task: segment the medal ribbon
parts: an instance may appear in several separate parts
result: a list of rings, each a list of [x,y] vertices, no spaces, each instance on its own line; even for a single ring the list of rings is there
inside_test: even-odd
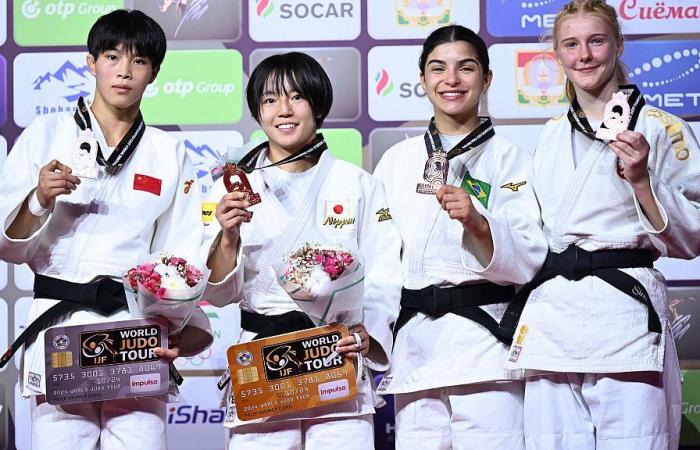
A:
[[[618,88],[628,96],[627,101],[630,108],[630,120],[627,130],[633,130],[642,108],[646,103],[639,89],[634,85],[623,85]],[[573,128],[583,133],[591,139],[596,140],[595,132],[590,125],[584,112],[581,108],[576,98],[574,98],[567,113],[567,117]]]
[[[121,168],[128,160],[136,149],[145,131],[146,126],[143,120],[140,110],[135,121],[116,147],[108,159],[105,159],[98,142],[97,157],[97,163],[105,167],[105,171],[111,175],[117,174]],[[74,119],[81,130],[92,129],[91,119],[83,97],[80,97],[78,101],[78,107],[74,115]]]
[[[249,167],[255,164],[259,156],[264,150],[268,149],[269,145],[267,141],[257,146],[242,158],[237,165],[240,169],[249,174],[256,170],[278,166],[314,156],[323,153],[328,147],[322,134],[318,133],[312,141],[294,153],[274,163],[260,167]]]
[[[482,144],[495,135],[492,123],[489,117],[479,117],[480,123],[477,127],[451,149],[446,155],[448,160],[460,155]],[[445,152],[442,146],[438,131],[435,125],[435,120],[433,116],[430,121],[428,128],[424,136],[425,143],[429,159],[436,152]]]

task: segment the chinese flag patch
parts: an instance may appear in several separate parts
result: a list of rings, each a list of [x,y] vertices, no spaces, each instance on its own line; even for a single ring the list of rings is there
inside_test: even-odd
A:
[[[149,192],[158,196],[160,196],[161,190],[162,180],[150,176],[136,173],[134,177],[133,189],[143,191]]]

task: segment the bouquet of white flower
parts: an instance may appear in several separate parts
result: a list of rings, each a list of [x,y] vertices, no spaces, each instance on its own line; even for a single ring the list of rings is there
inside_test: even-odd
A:
[[[361,309],[363,289],[364,271],[358,257],[339,246],[324,246],[318,243],[305,242],[301,247],[285,257],[275,268],[277,279],[280,285],[303,311],[308,315],[316,325],[323,325],[334,322],[353,324],[361,321]]]
[[[208,271],[204,265],[194,265],[182,258],[166,254],[156,254],[150,256],[146,261],[126,271],[123,276],[123,282],[127,298],[129,309],[134,318],[162,316],[167,319],[170,327],[169,334],[177,334],[182,330],[195,310],[202,295],[208,276]]]

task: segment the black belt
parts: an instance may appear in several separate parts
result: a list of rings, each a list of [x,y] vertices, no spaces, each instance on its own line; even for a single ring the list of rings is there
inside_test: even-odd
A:
[[[43,313],[30,324],[25,329],[0,358],[0,368],[4,367],[20,347],[27,341],[33,338],[41,331],[48,327],[50,323],[63,315],[83,309],[91,309],[103,315],[109,315],[126,306],[126,298],[122,283],[106,278],[84,284],[71,282],[49,277],[39,274],[35,274],[34,287],[35,298],[45,298],[61,301]]]
[[[394,339],[402,327],[419,312],[434,318],[438,318],[449,312],[469,319],[483,326],[492,333],[495,337],[504,342],[498,332],[499,323],[478,306],[508,302],[513,296],[515,292],[513,285],[502,286],[487,282],[478,284],[446,288],[442,288],[432,285],[420,290],[414,290],[402,289],[400,313],[394,326]]]
[[[241,329],[256,333],[255,340],[292,332],[299,331],[316,327],[308,315],[300,311],[292,311],[279,315],[265,315],[241,310]]]
[[[542,268],[529,283],[522,288],[508,306],[500,324],[499,331],[503,338],[507,338],[512,342],[519,320],[529,295],[532,291],[545,282],[560,275],[569,280],[577,281],[587,276],[595,276],[645,305],[648,310],[648,328],[650,332],[661,333],[661,325],[659,317],[652,304],[649,296],[644,286],[633,277],[620,270],[622,268],[653,267],[653,258],[650,250],[606,250],[590,252],[571,244],[564,252],[560,253],[549,252]]]
[[[292,311],[279,315],[267,315],[241,310],[241,328],[246,331],[257,333],[253,340],[266,338],[296,331],[299,331],[316,327],[308,315],[300,311]],[[217,384],[219,390],[223,390],[227,386],[230,381],[230,369],[227,368],[226,371],[219,380]]]

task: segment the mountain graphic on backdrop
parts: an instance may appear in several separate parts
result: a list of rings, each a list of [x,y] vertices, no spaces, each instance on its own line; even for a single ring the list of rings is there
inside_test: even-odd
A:
[[[200,157],[206,157],[204,153],[209,153],[212,157],[216,159],[220,159],[221,155],[215,150],[210,147],[209,145],[205,144],[199,146],[193,143],[189,139],[185,139],[184,142],[185,148],[196,153]]]
[[[54,72],[49,71],[44,74],[39,76],[33,81],[33,90],[42,90],[48,88],[59,91],[58,96],[62,97],[68,102],[76,102],[80,96],[86,97],[91,93],[87,90],[90,86],[89,68],[87,64],[77,67],[68,59]]]

